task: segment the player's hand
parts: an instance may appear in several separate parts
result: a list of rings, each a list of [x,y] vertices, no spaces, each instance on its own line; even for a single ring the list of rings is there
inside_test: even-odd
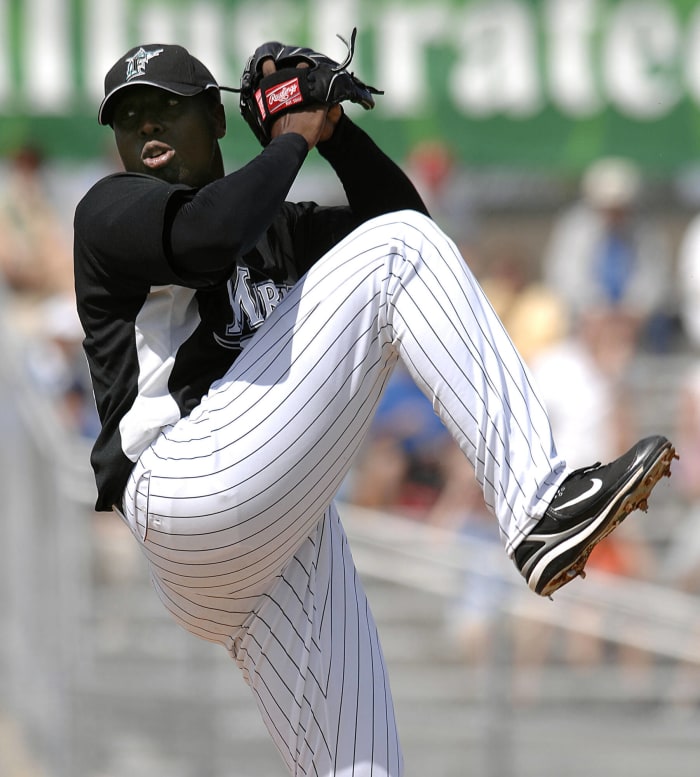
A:
[[[306,139],[309,149],[313,148],[317,143],[329,139],[332,135],[336,125],[343,111],[340,106],[315,105],[304,109],[288,111],[281,115],[272,126],[270,132],[272,139],[282,134],[293,132],[300,134]],[[273,59],[265,59],[262,64],[262,71],[263,77],[270,75],[277,70]],[[296,67],[303,68],[308,67],[307,63],[301,62]]]
[[[343,114],[343,110],[341,104],[337,104],[330,107],[328,110],[325,124],[322,130],[319,142],[329,140],[332,136],[336,126]]]

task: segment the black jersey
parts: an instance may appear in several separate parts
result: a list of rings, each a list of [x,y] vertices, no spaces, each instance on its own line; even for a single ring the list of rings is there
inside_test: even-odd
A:
[[[358,127],[344,117],[330,142],[319,145],[319,151],[331,162],[345,188],[350,206],[329,208],[310,203],[289,203],[284,198],[306,155],[306,142],[298,135],[281,135],[246,167],[200,189],[170,184],[146,175],[122,173],[103,178],[85,196],[76,209],[74,261],[78,310],[85,332],[84,346],[90,369],[101,429],[90,456],[98,487],[97,510],[108,510],[119,502],[133,464],[163,427],[190,413],[213,382],[224,375],[245,344],[302,274],[326,251],[366,218],[400,208],[425,209],[418,195],[398,166],[389,160]]]

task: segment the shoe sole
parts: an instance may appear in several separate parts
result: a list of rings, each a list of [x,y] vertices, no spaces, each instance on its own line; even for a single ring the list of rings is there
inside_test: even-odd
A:
[[[610,534],[630,513],[637,509],[647,512],[648,506],[648,499],[653,489],[662,477],[671,477],[671,462],[678,457],[672,444],[668,442],[653,462],[640,477],[640,482],[625,495],[620,503],[593,533],[581,551],[571,563],[560,570],[543,586],[536,586],[533,590],[541,596],[548,597],[564,585],[579,576],[585,577],[584,568],[590,554],[597,544]],[[537,583],[546,575],[543,573]]]

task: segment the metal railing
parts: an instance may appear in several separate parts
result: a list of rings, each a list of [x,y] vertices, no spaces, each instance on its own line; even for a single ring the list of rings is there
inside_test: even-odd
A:
[[[599,639],[644,650],[663,658],[700,665],[700,601],[697,597],[657,584],[594,571],[587,574],[585,582],[575,581],[556,593],[553,601],[542,600],[529,592],[500,547],[488,542],[462,537],[451,531],[345,504],[341,510],[358,567],[366,574],[452,599],[459,597],[467,573],[484,575],[484,571],[506,589],[498,600],[501,613],[589,634]],[[583,621],[575,617],[582,607],[592,607],[602,616],[594,621]]]

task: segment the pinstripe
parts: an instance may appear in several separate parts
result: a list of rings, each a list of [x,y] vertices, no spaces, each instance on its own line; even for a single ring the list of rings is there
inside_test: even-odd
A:
[[[389,713],[390,697],[384,695],[385,675],[373,620],[337,516],[331,513],[317,529],[316,543],[306,541],[256,612],[248,620],[232,651],[251,684],[263,716],[292,774],[343,774],[357,759],[359,775],[372,761],[383,769],[379,773],[395,775],[401,774],[396,751],[379,753],[374,743],[377,733],[385,743],[396,736],[393,714]],[[313,632],[300,633],[298,628],[285,632],[275,620],[289,618],[290,611],[316,612],[311,622],[306,615],[303,621],[313,626]],[[283,736],[284,724],[297,716],[295,727],[301,738],[296,746]],[[278,702],[281,687],[286,688],[294,701],[283,710]],[[360,662],[365,655],[372,656],[368,666],[383,669],[366,675],[360,671]],[[294,680],[287,680],[282,686],[273,679],[303,677],[301,688],[293,689]],[[363,725],[371,736],[359,738],[354,734]],[[300,589],[313,594],[314,606],[309,605],[307,595],[299,597]],[[321,641],[323,650],[309,650],[312,641]],[[348,645],[352,645],[355,658],[346,663]],[[314,712],[322,708],[321,697],[326,703],[326,715],[320,716]],[[325,688],[317,683],[320,673],[328,678]],[[257,666],[265,668],[265,678],[258,676]],[[284,635],[284,643],[274,635],[281,631]],[[337,639],[342,630],[349,639]],[[344,722],[336,728],[332,725],[335,720]],[[319,603],[327,618],[316,608]],[[314,696],[313,687],[322,696]],[[318,671],[325,664],[326,672]]]
[[[527,398],[523,388],[510,369],[509,360],[504,358],[504,350],[496,350],[492,338],[480,327],[480,342],[490,349],[493,357],[508,374],[509,382],[520,396],[521,401],[526,402],[532,411],[532,402],[539,406],[538,411],[545,417],[546,412],[533,388],[526,369],[522,371],[521,376],[527,380]],[[474,311],[474,298],[478,301],[482,308],[487,308],[492,315],[492,320],[498,327],[501,335],[510,347],[512,361],[518,362],[519,358],[506,333],[500,321],[496,316],[487,298],[482,295],[478,296],[472,294],[471,299],[466,295],[462,296],[461,301],[465,307]],[[482,369],[479,361],[475,359],[475,367],[481,370],[483,379],[496,396],[500,396],[498,387],[488,372]],[[474,338],[466,331],[460,335],[469,347],[470,353],[475,353],[477,347]],[[509,406],[512,422],[525,437],[524,427],[517,413],[513,413]],[[459,320],[460,314],[458,306],[455,304],[453,296],[446,296],[455,320]],[[431,274],[436,286],[444,293],[444,287],[428,265],[428,270]],[[424,318],[422,323],[433,331],[436,340],[440,341],[439,334],[429,321]],[[469,278],[471,290],[478,285],[475,279]],[[424,350],[424,355],[435,368],[435,363]],[[432,288],[426,284],[426,292],[433,295]],[[541,449],[538,454],[547,456],[548,452]],[[508,405],[508,394],[501,396]],[[451,358],[449,352],[445,351],[444,358]],[[459,367],[458,363],[452,358],[453,365]],[[471,383],[466,373],[464,379]],[[536,442],[542,443],[541,438],[536,438]],[[455,287],[458,291],[461,287],[455,283]],[[506,459],[506,465],[510,467],[510,461]],[[457,279],[453,272],[452,276],[456,283]],[[511,475],[516,475],[511,466]],[[477,321],[479,317],[473,316]]]
[[[137,462],[125,493],[125,513],[148,558],[157,591],[167,609],[187,630],[225,645],[240,666],[270,733],[292,775],[401,777],[402,759],[387,676],[376,628],[332,501],[363,439],[395,363],[401,358],[473,465],[487,502],[496,514],[508,553],[540,516],[565,472],[555,452],[546,413],[508,336],[453,243],[427,219],[410,211],[373,219],[334,248],[286,296],[247,345],[227,375],[216,383],[191,416],[164,430]]]
[[[403,319],[403,325],[413,333],[415,345],[420,349],[422,364],[426,364],[446,382],[446,375],[441,371],[440,364],[446,365],[450,364],[461,371],[460,365],[446,348],[440,352],[438,360],[431,358],[430,354],[422,345],[418,335],[414,334],[415,325],[412,329],[407,321]],[[440,337],[435,327],[423,314],[421,308],[416,302],[409,290],[405,290],[407,297],[414,303],[413,322],[419,324],[418,331],[430,330],[434,336],[434,341],[441,342]],[[483,366],[475,359],[478,376],[482,381],[485,388],[494,392],[494,396],[498,396],[493,378]],[[466,333],[458,332],[459,336],[472,355],[477,351],[473,338]],[[480,386],[468,374],[460,372],[464,380],[476,393],[480,390]],[[512,410],[507,395],[498,398],[503,400],[515,425],[521,428],[517,418],[513,416]],[[475,415],[463,401],[457,398],[464,412],[474,419]],[[504,438],[502,429],[495,429],[499,444],[504,445]],[[433,296],[431,288],[427,287],[423,290],[438,303],[437,299]],[[497,452],[490,448],[488,452],[491,457],[495,458]],[[479,437],[487,442],[486,436],[480,428]],[[425,376],[418,370],[421,381],[425,384],[426,380]],[[505,464],[513,472],[510,462],[506,459]],[[415,356],[411,360],[414,364],[419,361]],[[483,339],[487,346],[491,347],[490,341]],[[454,413],[450,415],[454,423],[456,417]],[[522,486],[518,484],[519,491],[523,492]]]

